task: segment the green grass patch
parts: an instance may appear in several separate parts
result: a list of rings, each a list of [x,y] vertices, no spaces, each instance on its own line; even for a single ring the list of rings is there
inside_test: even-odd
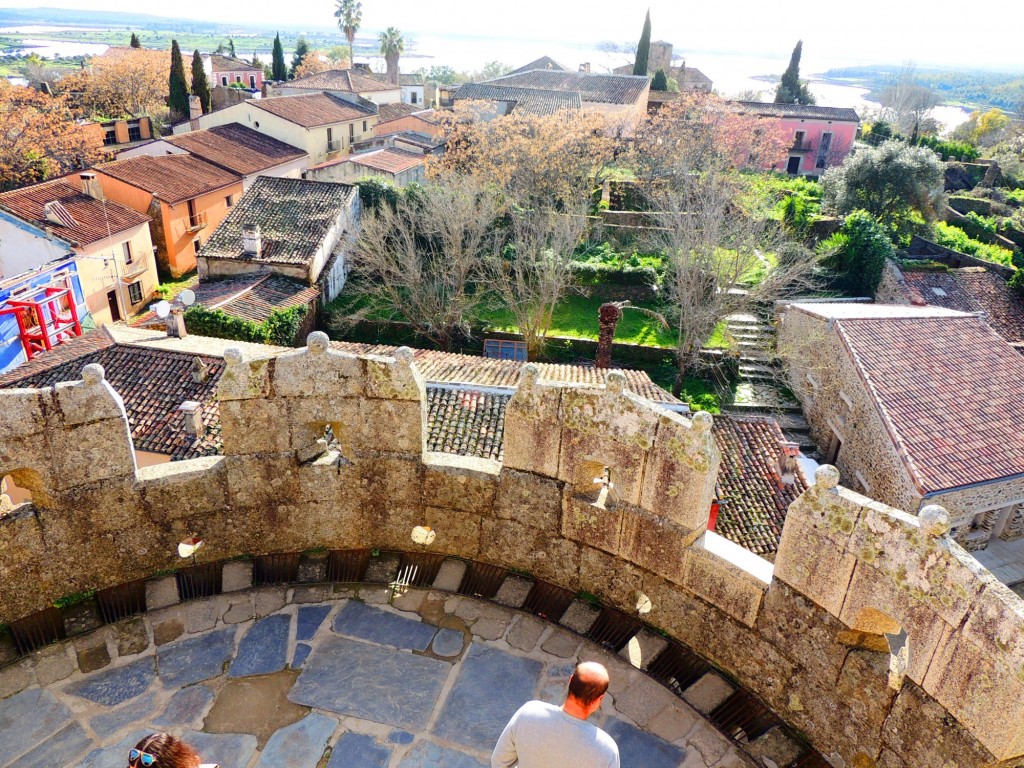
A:
[[[1002,247],[981,242],[970,237],[963,229],[939,221],[935,226],[935,242],[944,247],[974,256],[980,259],[1007,266],[1012,266],[1013,253],[1009,250]]]

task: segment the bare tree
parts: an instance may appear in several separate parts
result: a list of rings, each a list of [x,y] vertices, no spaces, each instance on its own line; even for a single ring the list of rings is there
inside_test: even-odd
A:
[[[700,350],[712,336],[718,324],[731,314],[752,310],[759,304],[808,287],[815,262],[811,253],[783,240],[775,223],[749,213],[742,207],[742,182],[730,174],[706,170],[680,176],[650,192],[657,224],[647,232],[648,247],[660,251],[665,259],[664,297],[666,314],[674,326],[677,337],[676,354],[677,374],[673,392],[678,397],[686,374],[698,369]],[[767,276],[760,284],[749,288],[744,284],[759,266],[768,269]],[[767,253],[777,254],[778,266],[770,266]]]
[[[470,178],[453,176],[427,184],[414,193],[402,194],[393,207],[384,203],[363,217],[354,255],[354,278],[347,289],[357,310],[333,323],[339,331],[365,318],[405,320],[415,330],[447,351],[460,334],[467,334],[473,320],[477,318],[486,294],[474,289],[485,273],[485,266],[500,247],[494,223],[503,209],[498,193]]]
[[[913,62],[907,61],[903,65],[894,82],[883,90],[879,99],[882,106],[882,117],[906,133],[920,132],[921,125],[933,108],[941,102],[938,95],[930,89],[921,85],[917,81],[916,67]]]
[[[535,360],[542,350],[555,308],[573,287],[572,270],[573,252],[586,232],[587,222],[581,205],[575,211],[557,211],[552,208],[513,208],[509,213],[508,247],[489,258],[486,284],[490,291],[510,312],[525,342],[529,360]]]

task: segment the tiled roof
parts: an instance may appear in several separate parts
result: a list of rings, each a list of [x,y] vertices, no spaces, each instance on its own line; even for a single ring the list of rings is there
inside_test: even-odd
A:
[[[493,387],[514,388],[518,385],[521,368],[526,363],[510,360],[502,360],[430,350],[415,349],[414,354],[416,365],[426,380],[439,383],[464,384],[480,387]],[[594,385],[605,384],[606,375],[613,369],[600,369],[592,366],[539,363],[540,379],[555,382]],[[680,402],[669,393],[656,385],[645,371],[622,369],[628,390],[658,403],[676,404]],[[354,354],[394,355],[395,346],[333,341],[332,346],[340,350]]]
[[[262,69],[237,58],[226,56],[219,54],[209,54],[213,73],[222,72],[238,72],[243,71],[262,72]]]
[[[422,105],[416,105],[401,103],[379,105],[378,112],[378,125],[390,121],[399,119],[413,115],[429,122],[436,122],[433,110]]]
[[[799,469],[793,472],[793,483],[782,483],[780,474],[783,458],[783,435],[776,421],[766,418],[739,418],[721,414],[714,417],[713,433],[722,456],[717,482],[716,496],[721,504],[715,532],[759,555],[771,559],[777,549],[788,506],[809,486]]]
[[[424,155],[393,148],[385,148],[379,150],[350,156],[350,162],[392,174],[396,174],[423,164],[424,160]]]
[[[583,102],[625,104],[635,104],[647,90],[650,80],[644,76],[601,74],[581,72],[569,72],[540,69],[505,76],[488,81],[488,84],[521,88],[549,90],[579,93]]]
[[[828,319],[899,319],[955,317],[962,316],[963,313],[939,307],[892,305],[877,304],[857,301],[859,302],[795,302],[790,308],[815,316]]]
[[[942,272],[934,271],[903,271],[905,294],[914,304],[928,304],[966,312],[981,312],[990,326],[1001,336],[1012,344],[1024,343],[1024,299],[1010,288],[1002,277],[981,267],[966,267]]]
[[[101,329],[64,343],[56,349],[0,377],[0,388],[52,386],[58,382],[80,379],[82,367],[91,363],[100,363],[105,369],[106,379],[123,398],[133,441],[137,450],[169,455],[178,460],[218,454],[221,449],[219,411],[215,393],[216,385],[223,370],[223,361],[218,358],[117,344]],[[183,415],[176,409],[186,400],[201,402],[205,433],[199,437],[186,434]],[[203,383],[192,382],[192,369],[197,358],[209,367],[209,378]]]
[[[788,118],[820,119],[831,121],[838,121],[859,122],[859,117],[854,109],[850,108],[799,105],[795,104],[781,104],[745,101],[735,101],[731,103],[736,105],[743,111],[756,113],[760,115],[769,117]]]
[[[72,243],[87,245],[107,238],[109,233],[115,235],[148,222],[150,217],[111,200],[100,202],[83,193],[72,176],[41,183],[0,194],[0,206],[24,220],[42,227],[51,227],[55,236]],[[44,206],[51,201],[58,201],[74,219],[75,225],[68,227],[48,221],[45,215]]]
[[[838,319],[834,323],[881,415],[897,449],[919,491],[929,493],[1024,473],[1024,358],[975,316],[953,314],[945,317]]]
[[[236,122],[203,130],[166,137],[165,141],[209,162],[241,175],[254,174],[302,157],[306,154],[303,150],[263,134]]]
[[[707,85],[711,85],[713,80],[697,68],[687,66],[680,74],[683,80],[678,84],[681,86],[696,84]]]
[[[470,100],[501,101],[516,105],[513,111],[544,115],[553,114],[563,110],[576,111],[581,109],[582,101],[579,93],[521,87],[505,86],[489,83],[467,83],[459,88],[455,95],[455,100]]]
[[[190,155],[182,154],[155,156],[141,156],[98,165],[96,171],[158,196],[164,202],[172,204],[195,198],[204,194],[241,182],[241,177],[237,174]]]
[[[323,92],[289,96],[281,96],[256,100],[249,102],[252,106],[306,128],[317,127],[366,118],[376,115],[375,111],[366,107]]]
[[[510,72],[510,75],[520,74],[536,70],[568,71],[568,69],[552,58],[548,56],[543,56],[538,59]]]
[[[416,131],[402,131],[387,135],[394,141],[401,141],[421,148],[428,151],[443,146],[446,142],[442,139],[438,139],[424,133]]]
[[[427,387],[428,416],[427,421],[427,450],[481,458],[503,460],[503,437],[505,409],[512,394],[496,394],[464,389]]]
[[[244,260],[254,264],[309,264],[343,210],[347,208],[355,192],[355,187],[343,184],[261,176],[257,178],[203,246],[198,256],[206,258]],[[260,225],[262,248],[259,257],[242,253],[241,227],[248,224]]]
[[[349,69],[343,70],[330,70],[310,75],[287,82],[284,87],[305,89],[319,91],[339,91],[355,93],[376,92],[395,90],[401,86],[385,82],[359,73]]]

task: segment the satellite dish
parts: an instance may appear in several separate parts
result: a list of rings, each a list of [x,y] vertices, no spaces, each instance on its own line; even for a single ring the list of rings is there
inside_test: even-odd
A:
[[[196,299],[195,293],[191,289],[186,289],[177,296],[178,300],[183,306],[187,307],[192,305]]]
[[[162,319],[167,317],[170,313],[170,305],[166,300],[162,300],[156,304],[155,309],[157,316]]]

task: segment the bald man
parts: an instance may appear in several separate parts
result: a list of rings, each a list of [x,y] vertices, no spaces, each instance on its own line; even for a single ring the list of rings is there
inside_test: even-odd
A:
[[[539,701],[526,702],[515,714],[504,729],[491,756],[492,768],[620,768],[618,749],[613,739],[601,729],[585,721],[600,707],[609,684],[609,676],[604,666],[595,662],[584,662],[577,665],[569,683],[567,697],[562,707]]]

